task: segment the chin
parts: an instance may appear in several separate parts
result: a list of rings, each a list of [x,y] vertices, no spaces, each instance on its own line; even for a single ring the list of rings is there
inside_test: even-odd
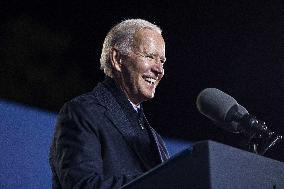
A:
[[[143,101],[146,101],[154,98],[155,94],[155,88],[154,90],[152,89],[144,88],[144,89],[140,91],[140,96],[142,100],[143,98]]]
[[[154,93],[146,95],[145,94],[145,98],[148,100],[153,99],[155,95]]]

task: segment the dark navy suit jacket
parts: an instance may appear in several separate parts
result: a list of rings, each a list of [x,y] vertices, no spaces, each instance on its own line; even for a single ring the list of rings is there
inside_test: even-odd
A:
[[[149,135],[152,142],[151,153],[145,153],[139,145],[140,144],[137,138],[137,126],[131,117],[129,113],[130,108],[135,111],[125,96],[112,79],[108,78],[103,82],[98,84],[92,92],[77,97],[64,105],[58,115],[56,129],[50,151],[50,163],[53,175],[52,181],[53,183],[53,188],[88,188],[97,189],[118,188],[145,172],[164,161],[168,159],[168,154],[164,144],[161,138],[148,123],[145,117],[145,122],[149,130]]]

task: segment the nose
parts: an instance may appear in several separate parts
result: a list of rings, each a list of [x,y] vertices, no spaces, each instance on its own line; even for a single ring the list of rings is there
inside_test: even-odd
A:
[[[164,73],[163,63],[159,62],[158,62],[153,65],[153,69],[152,69],[154,73],[158,75],[159,76],[163,77]]]

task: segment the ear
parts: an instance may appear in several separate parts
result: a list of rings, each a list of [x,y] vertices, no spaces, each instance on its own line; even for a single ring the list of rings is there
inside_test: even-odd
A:
[[[115,68],[113,69],[119,72],[121,71],[121,58],[122,58],[120,53],[117,49],[113,48],[112,47],[110,54],[112,67]]]

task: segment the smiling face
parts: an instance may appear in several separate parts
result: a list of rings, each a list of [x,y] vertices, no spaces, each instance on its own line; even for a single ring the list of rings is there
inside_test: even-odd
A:
[[[163,37],[158,32],[148,29],[143,29],[135,34],[134,39],[134,45],[133,52],[127,55],[119,55],[119,52],[115,52],[113,60],[115,60],[118,62],[114,66],[116,73],[114,78],[118,83],[131,102],[135,104],[138,104],[154,97],[155,91],[158,84],[163,77],[164,73],[163,65],[165,61],[165,43]]]

